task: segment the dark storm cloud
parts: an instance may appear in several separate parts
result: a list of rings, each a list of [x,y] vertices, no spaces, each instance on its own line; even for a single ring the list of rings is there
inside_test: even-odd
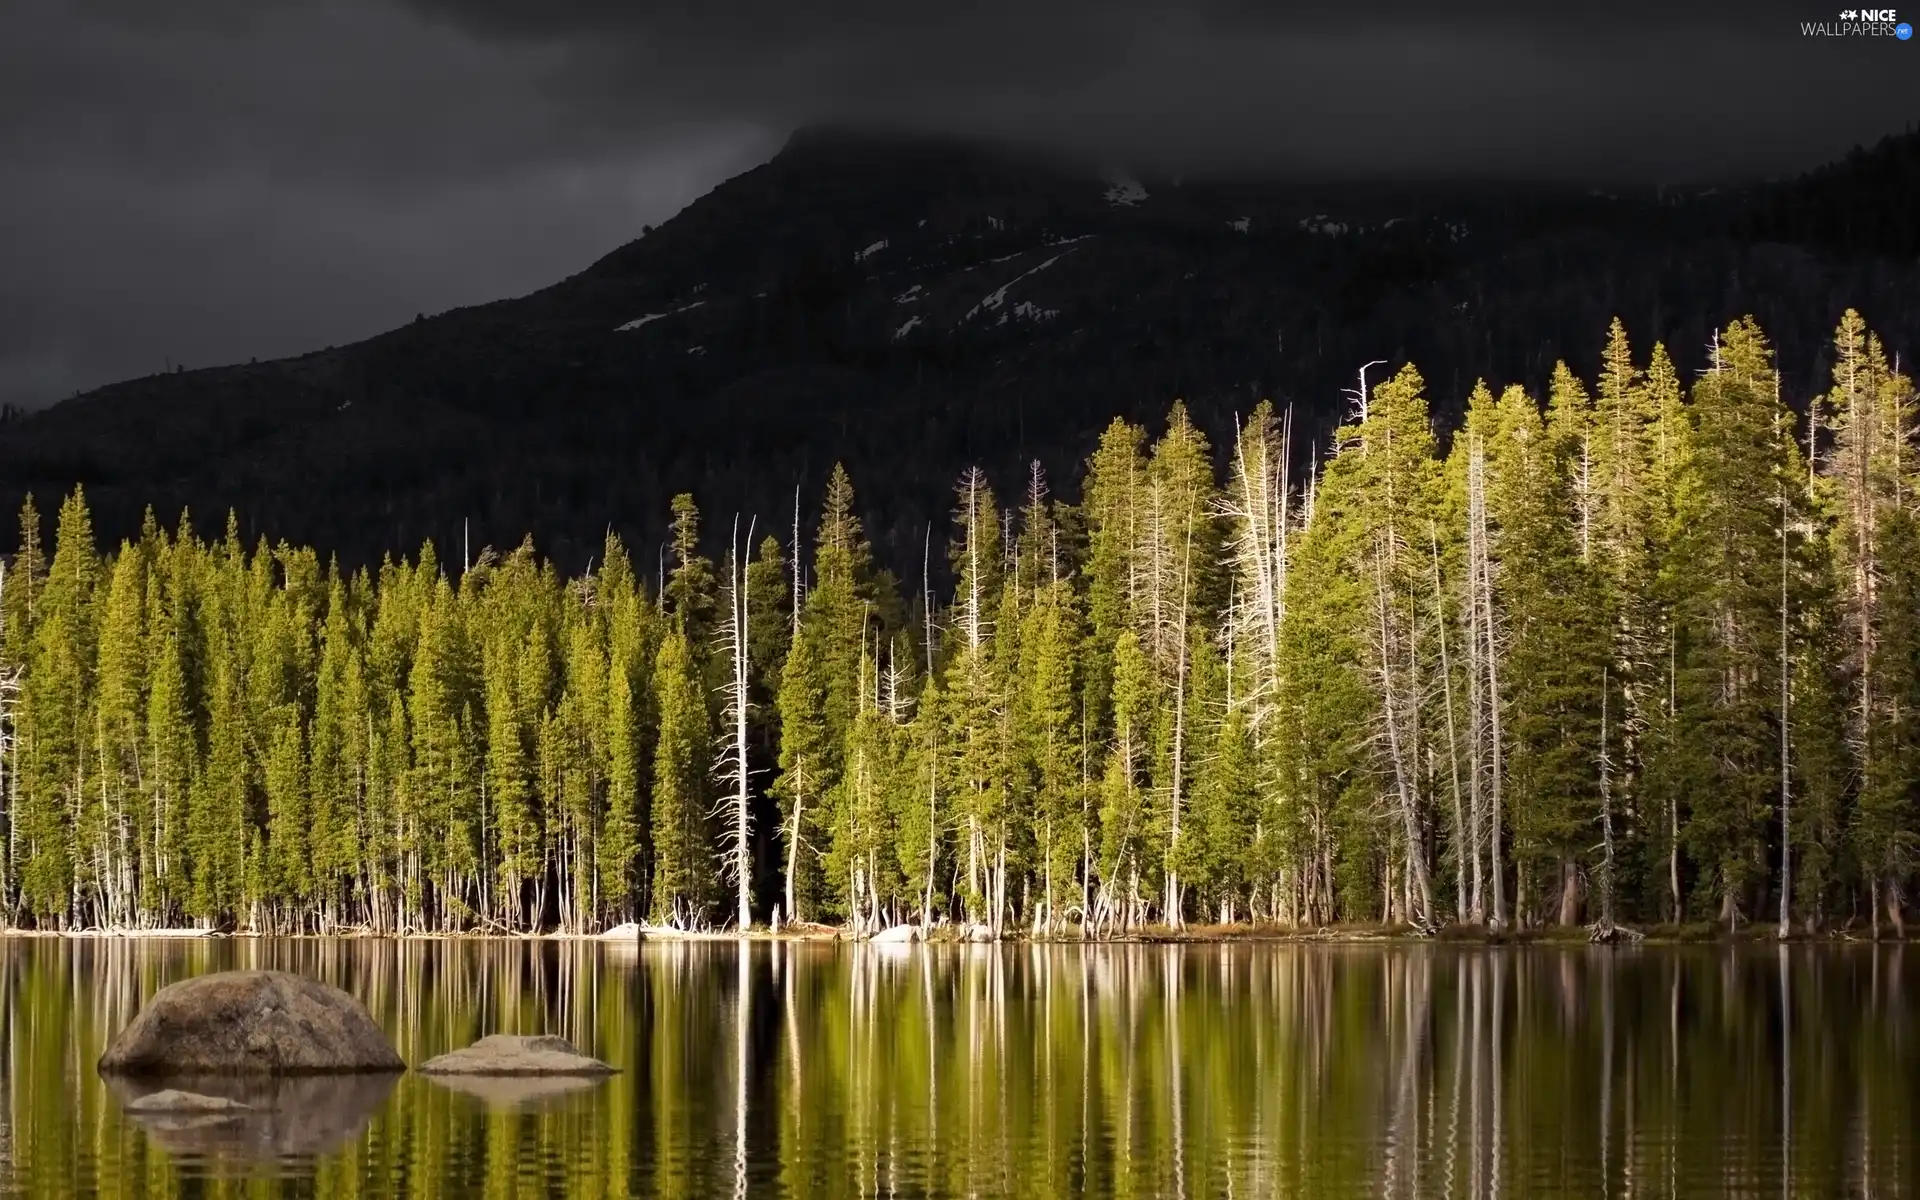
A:
[[[1837,17],[1837,0],[1763,0],[1759,3],[1434,3],[1409,0],[1324,0],[1317,4],[1217,0],[1174,4],[1144,0],[978,0],[974,3],[910,4],[865,0],[822,6],[758,0],[719,5],[637,4],[613,0],[410,0],[416,8],[498,45],[569,45],[583,50],[568,87],[609,113],[723,113],[758,124],[834,118],[1008,136],[1126,159],[1235,170],[1251,165],[1391,173],[1444,170],[1679,180],[1791,169],[1901,126],[1920,104],[1920,47],[1893,41],[1806,39],[1799,23]]]
[[[1830,1],[1678,6],[1635,0],[1616,4],[1214,3],[1066,0],[643,3],[638,0],[129,0],[102,3],[8,0],[0,23],[0,400],[29,403],[178,360],[194,365],[286,353],[366,335],[425,311],[523,292],[575,270],[770,150],[798,123],[833,120],[1011,138],[1118,162],[1186,169],[1458,173],[1681,180],[1793,170],[1900,127],[1920,108],[1920,45],[1801,37],[1799,21],[1834,19]]]
[[[488,41],[391,4],[305,2],[84,4],[13,0],[0,5],[0,401],[30,406],[179,361],[191,367],[281,355],[368,336],[425,312],[522,293],[574,272],[777,147],[776,132],[701,118],[613,126],[577,109],[561,80],[573,57],[566,46]]]

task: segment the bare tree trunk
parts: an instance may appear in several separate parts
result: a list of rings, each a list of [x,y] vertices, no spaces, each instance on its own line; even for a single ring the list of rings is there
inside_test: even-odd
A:
[[[1609,729],[1610,669],[1603,664],[1600,735],[1599,780],[1602,814],[1603,854],[1601,877],[1601,912],[1599,920],[1600,933],[1611,937],[1615,921],[1615,889],[1614,840],[1611,799],[1611,763],[1608,737]]]
[[[1467,847],[1463,814],[1452,678],[1446,631],[1446,622],[1436,525],[1430,522],[1430,542],[1432,554],[1435,618],[1439,645],[1444,692],[1445,714],[1452,800],[1452,838],[1455,861],[1456,905],[1456,920],[1466,921],[1468,912],[1467,869]]]
[[[1679,855],[1678,793],[1674,791],[1669,798],[1669,827],[1668,882],[1674,922],[1680,922],[1683,917]],[[1669,647],[1667,717],[1670,742],[1677,737],[1678,729],[1677,702],[1677,632],[1669,625]]]
[[[1468,719],[1468,785],[1469,789],[1470,919],[1476,925],[1486,920],[1484,845],[1488,823],[1483,785],[1485,728],[1483,641],[1480,637],[1477,592],[1477,560],[1470,535],[1468,572],[1465,577],[1466,592],[1463,614],[1467,624],[1465,639]]]
[[[1791,668],[1789,656],[1788,557],[1785,493],[1783,485],[1780,493],[1781,521],[1780,657],[1778,670],[1780,674],[1779,752],[1781,833],[1781,876],[1777,936],[1784,939],[1791,931],[1791,805],[1790,782],[1790,736]]]
[[[748,749],[748,712],[750,705],[748,678],[748,609],[747,564],[741,559],[737,515],[728,560],[728,620],[722,636],[728,659],[729,679],[725,687],[729,741],[722,778],[734,786],[726,821],[726,832],[730,845],[725,853],[728,868],[735,878],[737,929],[744,933],[751,924],[750,892],[752,873],[751,832],[752,819]],[[746,543],[751,552],[753,523],[750,519]]]
[[[1477,545],[1478,579],[1486,677],[1486,702],[1491,759],[1489,781],[1490,794],[1489,879],[1492,893],[1493,923],[1502,927],[1508,922],[1500,859],[1503,764],[1503,739],[1501,727],[1501,694],[1498,676],[1498,647],[1495,628],[1490,559],[1486,525],[1484,472],[1484,451],[1476,442],[1470,452],[1469,475],[1471,538]]]
[[[787,865],[784,890],[786,919],[791,922],[799,919],[795,894],[798,854],[801,837],[805,784],[804,764],[797,763],[793,789],[793,812],[787,839]]]
[[[1190,581],[1192,516],[1190,512],[1184,562],[1181,569],[1182,587],[1176,634],[1179,640],[1175,698],[1175,724],[1172,751],[1170,800],[1170,834],[1166,867],[1166,889],[1164,917],[1169,926],[1179,929],[1183,924],[1183,900],[1178,865],[1184,764],[1185,698],[1188,653],[1187,638],[1187,614],[1190,595]]]

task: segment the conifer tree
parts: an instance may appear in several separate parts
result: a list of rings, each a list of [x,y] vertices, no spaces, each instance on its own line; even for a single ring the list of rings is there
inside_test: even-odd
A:
[[[1113,654],[1113,737],[1101,783],[1099,887],[1093,924],[1098,928],[1117,926],[1121,931],[1137,927],[1145,918],[1146,899],[1141,890],[1146,861],[1149,814],[1140,781],[1147,751],[1153,694],[1151,665],[1134,630],[1126,629],[1119,636]]]
[[[654,758],[651,817],[654,857],[651,876],[651,916],[655,922],[693,928],[710,920],[714,894],[712,841],[709,835],[707,773],[710,758],[707,708],[685,629],[677,625],[663,639],[657,656],[653,682],[654,704],[659,723]]]
[[[1012,766],[1004,722],[1008,715],[1004,661],[996,652],[994,611],[997,607],[1001,560],[1000,523],[994,499],[977,467],[964,473],[957,488],[956,533],[949,550],[957,583],[952,628],[954,648],[947,665],[944,688],[949,729],[944,741],[951,749],[952,791],[963,838],[961,877],[969,920],[988,926],[998,935],[1004,915],[1006,857],[1009,849],[1008,778]]]
[[[93,815],[83,836],[95,845],[95,870],[103,922],[116,928],[136,925],[138,861],[147,842],[141,791],[141,734],[145,707],[146,595],[145,556],[125,541],[106,572],[107,593],[101,619],[94,752],[100,776]]]
[[[1752,912],[1750,892],[1765,869],[1761,843],[1774,812],[1778,679],[1769,635],[1777,619],[1776,580],[1759,566],[1778,561],[1778,478],[1787,468],[1781,429],[1770,350],[1756,326],[1744,319],[1729,326],[1712,347],[1712,365],[1694,389],[1695,450],[1680,481],[1675,545],[1668,559],[1678,638],[1676,677],[1679,753],[1685,757],[1691,804],[1683,830],[1686,849],[1697,861],[1724,922]]]
[[[1531,397],[1510,388],[1499,403],[1499,433],[1493,443],[1491,505],[1499,536],[1502,583],[1497,596],[1510,637],[1501,695],[1508,741],[1506,797],[1521,883],[1515,894],[1522,921],[1551,910],[1561,925],[1578,920],[1583,877],[1589,850],[1604,843],[1599,782],[1603,750],[1598,731],[1607,672],[1609,622],[1593,558],[1604,493],[1592,487],[1592,415],[1585,390],[1561,364],[1557,369],[1546,422]]]
[[[1038,921],[1048,929],[1061,925],[1063,908],[1083,906],[1084,900],[1067,900],[1084,839],[1079,787],[1082,767],[1075,682],[1075,649],[1080,643],[1077,615],[1068,581],[1061,577],[1041,584],[1036,600],[1023,616],[1019,639],[1017,723],[1021,739],[1020,753],[1027,768],[1024,781],[1033,796],[1030,819],[1041,906]]]
[[[26,860],[20,875],[24,906],[35,915],[57,919],[68,914],[76,897],[76,854],[92,771],[88,753],[94,724],[95,592],[98,570],[89,515],[82,492],[77,487],[60,508],[54,554],[33,613],[33,644],[21,702],[27,731],[27,774],[14,814],[19,826],[17,843]]]
[[[785,857],[785,914],[792,920],[816,920],[823,897],[819,882],[820,828],[825,793],[831,782],[823,715],[825,708],[825,689],[820,674],[817,630],[804,627],[794,639],[782,673],[777,705],[782,719],[779,760],[780,774],[773,788],[781,803]]]
[[[1112,655],[1123,630],[1132,627],[1141,584],[1136,548],[1140,539],[1142,496],[1145,489],[1144,430],[1117,419],[1104,432],[1087,468],[1083,506],[1088,538],[1085,572],[1087,643],[1082,656],[1085,663],[1084,685],[1089,721],[1096,732],[1106,729],[1113,674]]]

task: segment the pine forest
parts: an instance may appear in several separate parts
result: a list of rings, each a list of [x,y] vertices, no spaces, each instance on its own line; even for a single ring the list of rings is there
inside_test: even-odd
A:
[[[1766,337],[1750,319],[1719,331],[1705,372],[1684,381],[1659,345],[1637,354],[1616,321],[1596,378],[1557,368],[1547,396],[1479,385],[1460,429],[1436,430],[1415,368],[1357,387],[1332,445],[1297,446],[1286,410],[1255,406],[1228,445],[1211,445],[1176,402],[1160,431],[1113,422],[1064,504],[1039,465],[998,492],[978,470],[956,481],[950,524],[927,531],[923,562],[883,568],[870,550],[846,472],[787,514],[702,514],[691,495],[674,500],[671,544],[638,560],[612,536],[583,577],[562,579],[530,544],[457,562],[429,543],[413,559],[347,572],[313,548],[198,537],[186,515],[103,551],[77,488],[50,529],[29,498],[0,587],[0,917],[24,929],[208,927],[273,932],[591,932],[630,920],[700,930],[821,921],[860,935],[899,923],[961,926],[980,936],[1095,937],[1194,925],[1590,926],[1598,934],[1683,923],[1904,935],[1920,853],[1920,418],[1913,386],[1853,311],[1836,331],[1829,391],[1784,397]]]

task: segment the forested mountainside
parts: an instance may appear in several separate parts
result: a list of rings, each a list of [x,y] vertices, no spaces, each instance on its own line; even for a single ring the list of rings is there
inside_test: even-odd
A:
[[[643,561],[658,555],[671,495],[695,491],[710,510],[791,521],[796,486],[814,507],[836,460],[884,503],[865,515],[882,561],[909,570],[957,472],[975,462],[1010,490],[1036,457],[1069,484],[1108,418],[1157,419],[1178,398],[1217,448],[1258,399],[1294,408],[1300,449],[1331,433],[1359,364],[1420,362],[1443,437],[1482,376],[1544,389],[1556,360],[1595,372],[1608,318],[1667,344],[1683,377],[1701,369],[1714,331],[1750,312],[1768,329],[1784,363],[1783,395],[1802,411],[1830,365],[1822,346],[1845,303],[1867,312],[1899,356],[1920,313],[1920,139],[1901,136],[1795,181],[1718,191],[1624,193],[1503,185],[1338,185],[1120,178],[982,146],[816,130],[572,278],[526,297],[438,314],[364,342],[279,361],[194,370],[118,383],[0,426],[0,504],[86,485],[100,532],[111,541],[136,533],[147,505],[171,528],[183,507],[210,533],[235,509],[246,533],[311,545],[353,566],[419,546],[513,546],[527,533],[567,571],[584,570],[611,526]]]
[[[1554,366],[1546,389],[1475,387],[1460,431],[1441,445],[1426,381],[1409,365],[1371,387],[1301,473],[1299,409],[1257,404],[1226,443],[1212,443],[1179,404],[1150,430],[1115,418],[1086,461],[1076,506],[1057,500],[1036,464],[1019,495],[1000,497],[982,471],[962,472],[937,538],[952,586],[920,573],[908,599],[877,564],[849,475],[833,469],[817,521],[771,531],[718,505],[719,562],[703,554],[697,498],[678,495],[657,576],[607,532],[589,571],[565,576],[528,547],[452,565],[428,549],[372,572],[337,569],[316,549],[147,527],[103,556],[82,491],[62,503],[50,555],[31,504],[0,597],[0,794],[6,808],[0,903],[13,919],[44,926],[219,924],[274,930],[593,929],[637,915],[685,926],[824,917],[863,931],[906,919],[1093,936],[1194,920],[1523,925],[1696,920],[1904,932],[1920,843],[1920,417],[1913,386],[1857,314],[1845,313],[1805,424],[1787,406],[1773,348],[1746,318],[1712,335],[1703,372],[1686,379],[1661,345],[1637,355],[1617,322],[1591,375]]]

